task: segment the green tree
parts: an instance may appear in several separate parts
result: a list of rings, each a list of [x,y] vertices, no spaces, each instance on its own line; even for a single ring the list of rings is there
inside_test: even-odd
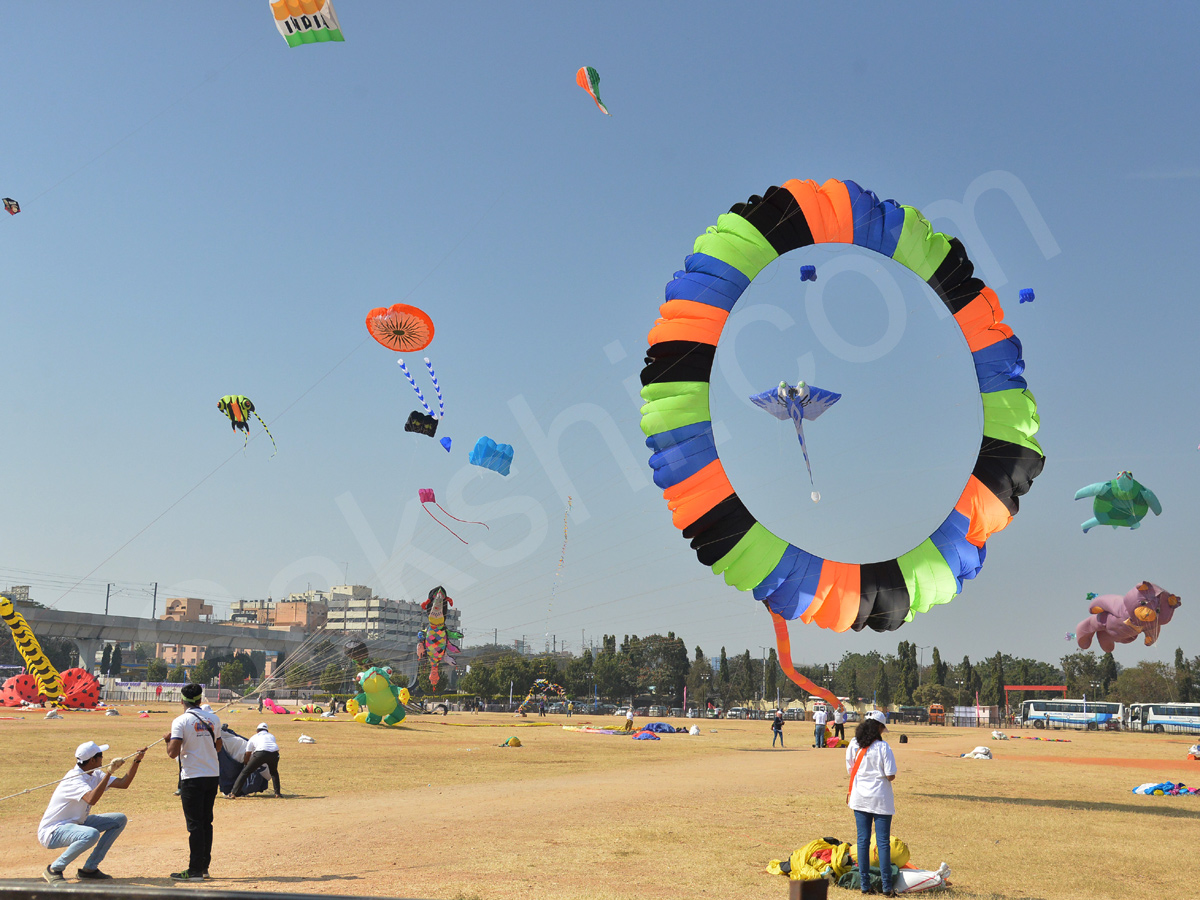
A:
[[[147,682],[162,682],[167,680],[168,670],[167,662],[157,658],[152,658],[147,661]]]
[[[957,675],[959,682],[959,689],[957,693],[957,704],[962,706],[973,705],[975,701],[974,697],[976,674],[968,656],[964,656],[963,660],[958,668]]]
[[[211,659],[205,658],[196,665],[193,671],[193,677],[196,683],[203,685],[207,684],[217,677],[219,670],[219,666]]]
[[[221,684],[223,687],[230,688],[241,685],[245,678],[245,673],[242,660],[238,658],[234,658],[233,660],[221,666],[219,671]]]
[[[859,698],[859,689],[857,679],[857,670],[852,667],[849,673],[846,691],[846,696],[850,697],[852,702],[856,702]]]
[[[178,664],[169,672],[165,679],[166,681],[174,683],[185,683],[189,681],[188,673],[182,664]]]
[[[891,687],[887,673],[886,667],[880,665],[875,683],[875,703],[879,708],[886,709],[891,705],[892,699]]]
[[[943,662],[938,648],[934,646],[932,652],[932,656],[931,665],[933,682],[938,685],[945,685],[948,672],[949,666]]]
[[[731,678],[730,669],[725,647],[723,645],[720,652],[718,671],[718,690],[724,700],[725,694],[729,691]]]
[[[687,689],[689,703],[695,702],[700,709],[704,709],[711,691],[712,673],[711,661],[705,656],[701,648],[697,646],[694,652],[694,658],[689,668],[687,679]]]
[[[766,697],[763,699],[772,699],[776,697],[778,688],[777,673],[779,669],[777,654],[776,649],[772,647],[769,651],[769,654],[766,665]]]
[[[1093,692],[1092,684],[1099,681],[1099,662],[1093,651],[1072,653],[1065,656],[1061,659],[1068,696],[1073,697],[1080,697]]]
[[[941,704],[945,710],[954,706],[955,694],[952,688],[932,682],[927,682],[916,689],[913,697],[914,703],[926,707],[935,703]]]
[[[1107,697],[1111,689],[1119,674],[1119,668],[1111,652],[1106,652],[1101,659],[1098,671],[1098,675],[1101,687],[1100,690],[1100,697]]]
[[[116,677],[120,676],[123,670],[122,650],[119,644],[114,644],[110,662],[109,674]]]
[[[995,656],[988,661],[987,677],[984,681],[981,693],[981,703],[986,706],[999,705],[1003,703],[1004,687],[1006,683],[1003,653],[998,652]]]
[[[105,643],[102,654],[99,670],[101,674],[106,676],[110,674],[110,669],[112,653],[112,644]]]
[[[157,647],[155,643],[147,642],[139,642],[134,644],[134,658],[135,664],[143,664],[154,658],[157,651]]]
[[[1176,697],[1180,703],[1191,703],[1194,697],[1191,666],[1184,657],[1182,649],[1176,648],[1174,666],[1175,671]]]
[[[1173,699],[1175,683],[1173,670],[1164,663],[1143,661],[1134,667],[1128,667],[1122,670],[1116,679],[1115,688],[1111,696],[1116,701],[1127,704],[1138,702],[1169,701]]]
[[[676,706],[680,702],[689,667],[689,661],[685,643],[670,632],[665,636],[654,634],[640,640],[638,660],[639,689],[652,691],[654,697],[669,706]]]
[[[320,680],[320,685],[323,691],[332,694],[339,693],[343,684],[345,676],[341,666],[336,663],[331,663],[323,670]]]
[[[594,667],[596,688],[600,695],[621,702],[628,702],[637,688],[637,674],[628,654],[602,652],[596,658]]]
[[[472,663],[469,672],[465,672],[460,679],[459,685],[461,692],[477,695],[484,698],[491,698],[497,693],[497,689],[494,674],[493,667],[486,664]]]

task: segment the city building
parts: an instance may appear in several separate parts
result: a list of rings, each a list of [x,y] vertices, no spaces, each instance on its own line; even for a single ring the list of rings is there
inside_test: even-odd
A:
[[[211,605],[198,598],[167,598],[166,603],[166,612],[158,618],[162,620],[171,620],[185,622],[210,622],[213,610]],[[204,658],[205,648],[201,646],[159,643],[156,647],[156,656],[172,666],[181,664],[187,666],[195,665]]]
[[[418,633],[427,626],[428,615],[419,602],[387,599],[376,596],[369,587],[360,585],[342,585],[332,587],[328,593],[326,632],[338,631],[363,633],[369,638],[384,638],[405,645],[416,646]],[[461,613],[453,607],[446,607],[446,629],[461,633]]]
[[[275,604],[269,597],[265,600],[248,600],[240,599],[232,602],[230,620],[233,623],[244,625],[261,625],[270,624]]]

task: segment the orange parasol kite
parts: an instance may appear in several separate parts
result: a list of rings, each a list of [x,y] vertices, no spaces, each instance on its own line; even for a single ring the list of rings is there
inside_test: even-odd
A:
[[[422,310],[414,306],[403,304],[396,304],[390,307],[373,308],[366,317],[366,325],[373,338],[387,348],[399,352],[412,352],[421,350],[428,346],[433,339],[435,331],[431,318]]]

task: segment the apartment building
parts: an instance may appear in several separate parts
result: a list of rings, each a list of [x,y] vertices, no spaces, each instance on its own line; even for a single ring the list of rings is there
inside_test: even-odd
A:
[[[340,585],[329,589],[326,631],[364,632],[369,638],[384,638],[415,647],[418,633],[427,625],[427,614],[418,602],[388,599],[375,596],[369,587],[360,585]],[[447,629],[461,632],[461,615],[457,609],[448,606],[446,620]]]
[[[211,620],[213,609],[211,605],[199,598],[167,598],[165,612],[159,619],[189,622],[206,622]],[[176,644],[161,644],[156,645],[156,656],[172,666],[180,664],[187,666],[195,665],[204,658],[205,647],[199,646]]]

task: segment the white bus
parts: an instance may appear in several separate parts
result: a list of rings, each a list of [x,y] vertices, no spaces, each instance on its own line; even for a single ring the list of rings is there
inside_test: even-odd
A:
[[[1062,700],[1026,700],[1022,705],[1022,722],[1038,728],[1057,727],[1081,727],[1089,730],[1119,728],[1124,718],[1124,706],[1119,703],[1090,701],[1083,699],[1066,699]]]
[[[1131,730],[1142,731],[1181,733],[1200,733],[1200,704],[1162,703],[1138,703],[1129,705],[1126,722],[1126,727]]]

